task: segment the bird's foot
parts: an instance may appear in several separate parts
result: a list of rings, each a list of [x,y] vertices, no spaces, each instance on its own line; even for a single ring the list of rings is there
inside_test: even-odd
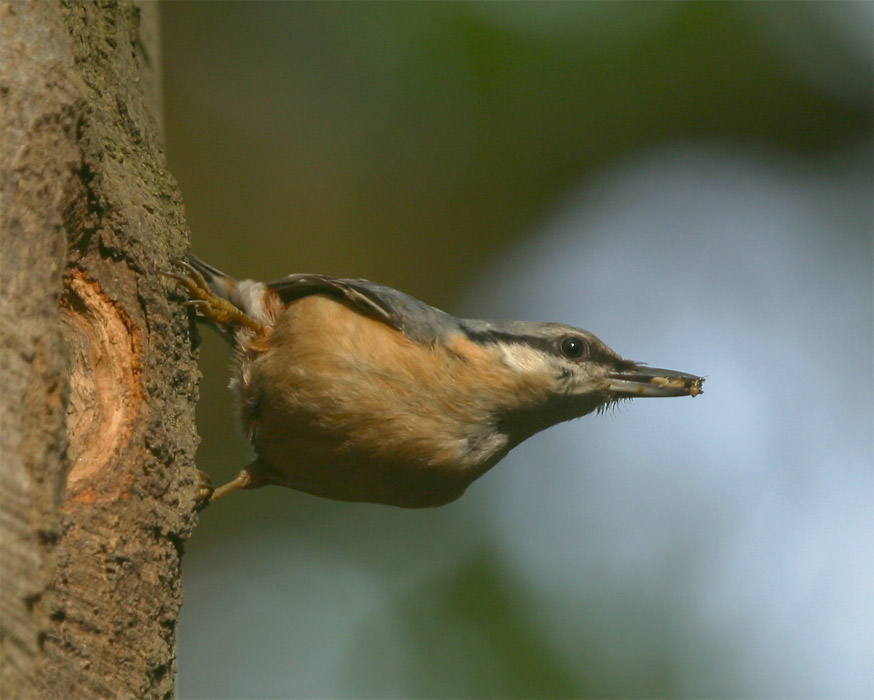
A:
[[[212,485],[209,475],[198,469],[199,484],[198,485],[198,492],[196,497],[197,509],[201,510],[208,505],[215,490]]]
[[[204,472],[199,470],[200,485],[197,497],[198,509],[201,510],[219,498],[237,489],[250,487],[254,485],[254,481],[251,473],[244,468],[233,480],[217,488],[213,488],[210,477]]]
[[[183,304],[193,308],[206,319],[221,327],[241,326],[252,330],[259,334],[263,334],[266,330],[264,324],[250,317],[239,308],[227,300],[215,294],[209,287],[202,274],[186,261],[177,259],[172,261],[176,266],[183,269],[185,273],[165,272],[160,273],[173,279],[186,288],[192,298]]]

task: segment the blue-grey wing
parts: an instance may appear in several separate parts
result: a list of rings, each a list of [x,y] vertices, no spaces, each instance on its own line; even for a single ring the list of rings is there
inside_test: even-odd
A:
[[[342,300],[360,312],[385,323],[420,343],[431,343],[444,337],[450,332],[459,330],[459,323],[454,317],[419,300],[390,287],[362,279],[339,279],[321,275],[304,273],[292,275],[268,284],[280,297],[285,304],[312,294],[328,295]]]

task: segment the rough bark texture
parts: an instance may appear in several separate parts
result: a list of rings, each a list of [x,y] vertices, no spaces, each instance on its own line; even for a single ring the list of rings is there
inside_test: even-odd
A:
[[[188,247],[180,196],[164,162],[155,117],[156,45],[146,45],[140,17],[153,15],[156,8],[127,0],[4,2],[0,6],[0,155],[2,159],[0,238],[0,360],[3,364],[0,403],[0,550],[2,570],[0,605],[0,695],[5,698],[147,698],[173,695],[175,624],[181,603],[180,555],[194,522],[195,476],[193,410],[196,378],[186,316],[173,301],[172,285],[158,273]]]

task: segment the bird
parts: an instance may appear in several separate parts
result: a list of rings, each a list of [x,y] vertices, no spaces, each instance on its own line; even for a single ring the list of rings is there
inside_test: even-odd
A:
[[[163,273],[188,290],[187,306],[220,331],[233,348],[233,376],[230,387],[236,398],[241,426],[256,455],[233,480],[213,490],[206,474],[200,500],[207,504],[235,490],[278,485],[338,501],[365,502],[412,508],[441,506],[459,498],[469,486],[527,438],[558,423],[603,410],[626,398],[701,395],[704,377],[651,367],[621,357],[591,332],[558,322],[494,321],[458,318],[393,288],[369,281],[300,273],[269,283],[231,277],[191,255],[174,261],[177,271]]]

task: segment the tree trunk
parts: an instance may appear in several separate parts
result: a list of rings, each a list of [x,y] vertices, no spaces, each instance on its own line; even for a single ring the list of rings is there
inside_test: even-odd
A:
[[[171,283],[158,273],[186,251],[188,240],[178,188],[166,169],[157,126],[157,5],[123,0],[79,2],[1,0],[0,9],[0,166],[0,371],[0,551],[2,570],[0,593],[0,694],[5,698],[149,698],[173,695],[175,626],[181,603],[180,557],[195,520],[196,473],[193,464],[196,441],[193,418],[197,379],[187,317],[180,309]]]

